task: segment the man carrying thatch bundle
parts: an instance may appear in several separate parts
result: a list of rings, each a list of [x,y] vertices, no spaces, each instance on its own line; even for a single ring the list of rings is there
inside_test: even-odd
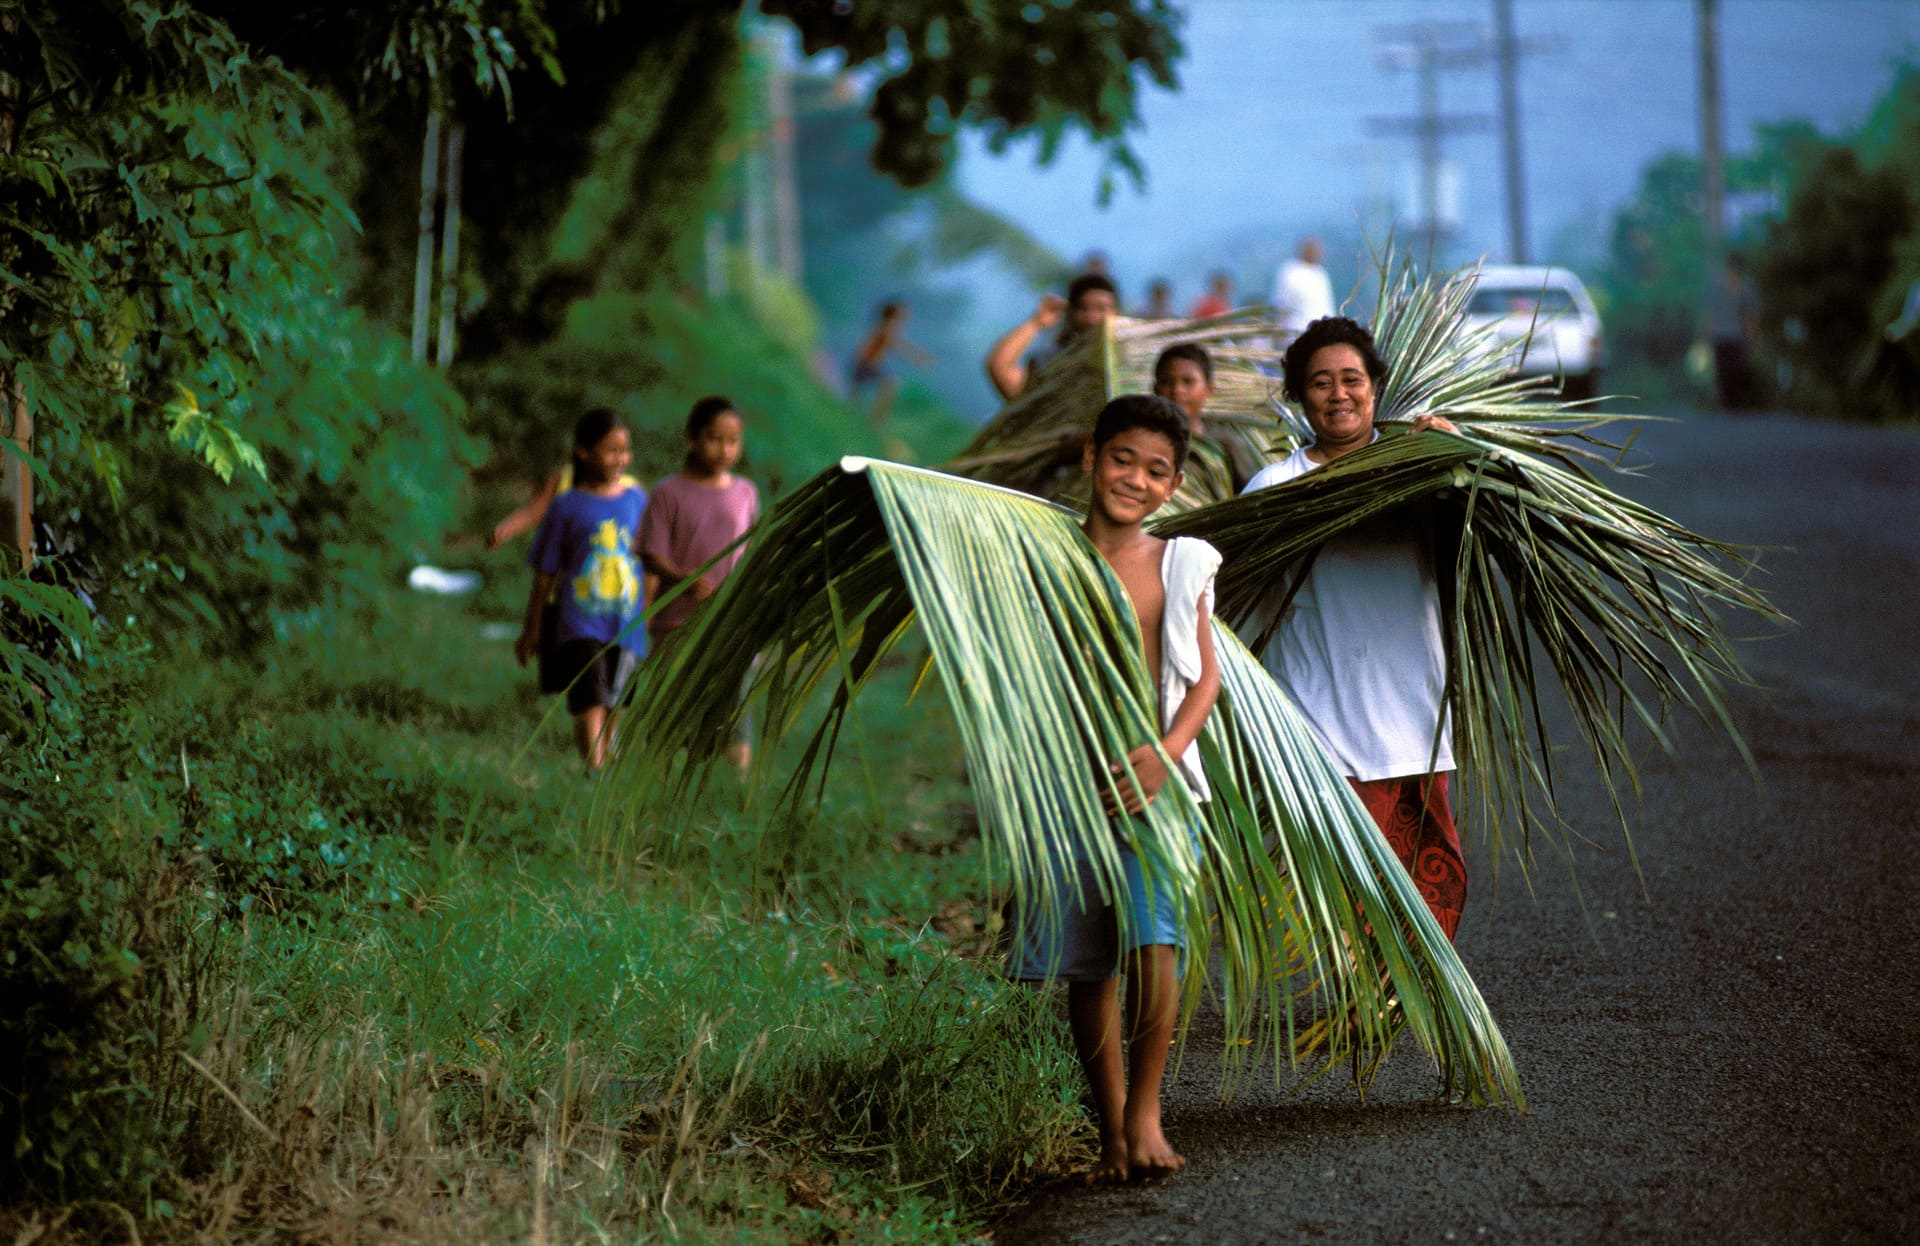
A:
[[[1116,288],[1111,280],[1100,273],[1085,273],[1071,281],[1066,298],[1050,293],[1044,294],[1034,313],[1004,334],[991,347],[984,364],[990,380],[1003,399],[1011,399],[1024,392],[1036,374],[1083,335],[1097,331],[1116,314],[1118,302]],[[1057,325],[1060,333],[1048,340],[1040,339]]]
[[[1262,663],[1294,700],[1412,877],[1448,938],[1456,933],[1466,894],[1466,871],[1448,797],[1448,777],[1454,766],[1446,707],[1446,656],[1430,523],[1421,523],[1425,511],[1404,509],[1358,524],[1300,560],[1265,620]],[[1348,318],[1328,317],[1313,321],[1286,349],[1283,391],[1302,411],[1315,440],[1255,475],[1246,492],[1279,485],[1373,443],[1375,402],[1388,372],[1370,331]],[[1444,418],[1420,416],[1412,427],[1458,431]]]

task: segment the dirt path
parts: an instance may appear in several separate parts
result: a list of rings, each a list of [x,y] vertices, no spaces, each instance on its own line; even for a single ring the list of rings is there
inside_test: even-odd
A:
[[[1706,532],[1795,550],[1767,556],[1770,592],[1800,623],[1795,633],[1744,647],[1764,691],[1741,690],[1732,703],[1766,776],[1757,789],[1727,748],[1696,724],[1683,724],[1678,758],[1650,757],[1636,829],[1646,893],[1620,847],[1596,783],[1575,783],[1567,809],[1599,844],[1577,859],[1585,911],[1563,868],[1543,867],[1532,894],[1510,866],[1497,879],[1479,851],[1459,948],[1512,1044],[1531,1103],[1528,1115],[1434,1106],[1431,1063],[1410,1045],[1394,1054],[1364,1108],[1333,1077],[1292,1096],[1255,1084],[1228,1105],[1218,1104],[1211,1034],[1196,1033],[1169,1101],[1169,1132],[1192,1164],[1173,1181],[1119,1190],[1049,1189],[996,1228],[997,1243],[1903,1242],[1920,1240],[1920,615],[1920,437],[1911,432],[1837,427],[1780,419],[1683,423],[1642,436],[1658,457],[1655,479],[1629,492]]]

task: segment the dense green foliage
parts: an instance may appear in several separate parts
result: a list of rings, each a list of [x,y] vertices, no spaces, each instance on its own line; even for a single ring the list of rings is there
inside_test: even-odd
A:
[[[1166,0],[1082,0],[1078,3],[1035,4],[1027,0],[986,0],[968,5],[963,19],[941,0],[897,0],[885,5],[840,4],[827,0],[762,0],[763,12],[791,19],[808,54],[838,49],[851,65],[878,69],[881,78],[868,110],[878,129],[872,156],[873,165],[908,186],[928,185],[950,164],[961,128],[980,128],[995,151],[1028,134],[1037,135],[1045,159],[1073,127],[1081,128],[1106,148],[1109,184],[1115,171],[1140,176],[1140,165],[1123,137],[1136,122],[1136,72],[1165,88],[1175,85],[1172,67],[1181,50],[1176,35],[1177,13]]]
[[[535,698],[475,626],[516,612],[525,571],[503,550],[472,613],[394,599],[392,581],[501,499],[466,487],[472,468],[531,476],[558,462],[579,408],[609,402],[629,414],[649,477],[673,468],[690,399],[725,390],[748,412],[751,474],[770,492],[877,438],[809,374],[820,317],[803,293],[727,255],[728,296],[704,295],[705,225],[735,207],[759,88],[737,4],[516,0],[261,5],[235,0],[0,0],[0,392],[32,412],[37,511],[55,539],[34,575],[0,577],[0,988],[12,1005],[0,1024],[0,1193],[12,1208],[64,1202],[67,1230],[223,1239],[236,1233],[485,1239],[701,1225],[714,1233],[936,1240],[1081,1144],[1070,1067],[1050,1022],[926,930],[930,916],[983,930],[982,868],[953,822],[952,743],[887,723],[878,757],[905,785],[883,808],[857,789],[830,794],[820,813],[836,827],[766,871],[757,812],[735,800],[635,873],[582,856],[573,830],[585,798],[554,717],[525,746]],[[877,124],[892,176],[920,178],[946,159],[957,123],[1054,138],[1079,123],[1123,157],[1137,72],[1167,82],[1174,19],[1160,6],[1081,5],[1080,21],[1005,12],[975,71],[1002,84],[948,118],[900,104],[959,82],[919,38],[947,25],[932,7],[901,11],[917,42]],[[409,313],[422,123],[430,107],[467,127],[458,367],[444,375],[414,361],[393,329]],[[936,458],[958,435],[946,415],[922,403],[893,426]],[[1111,52],[1077,75],[1033,72],[1090,34]],[[807,38],[833,40],[831,12],[797,7]]]
[[[1755,280],[1761,303],[1761,329],[1766,352],[1778,361],[1784,400],[1799,409],[1853,419],[1920,418],[1920,333],[1889,334],[1913,291],[1920,290],[1920,65],[1902,68],[1861,131],[1844,142],[1807,141],[1791,169],[1786,209],[1758,235]]]
[[[0,372],[20,385],[34,419],[40,517],[82,550],[103,590],[140,601],[140,613],[186,642],[218,647],[267,637],[289,613],[354,593],[394,566],[393,551],[431,540],[451,519],[460,471],[476,452],[460,431],[458,399],[436,378],[410,364],[392,336],[341,302],[330,277],[350,224],[336,189],[355,173],[325,104],[272,63],[255,61],[223,28],[188,9],[133,4],[23,14],[37,45],[24,70],[17,157],[6,166],[8,288],[0,318]],[[120,33],[126,62],[74,60],[78,44],[101,38],[102,27]],[[100,15],[118,9],[119,28]]]
[[[522,751],[534,701],[499,647],[477,652],[466,639],[478,618],[447,603],[388,600],[372,633],[287,649],[264,670],[203,663],[159,670],[130,633],[92,652],[93,721],[88,744],[9,752],[1,761],[0,913],[10,934],[2,986],[25,1007],[0,1018],[0,1107],[11,1155],[5,1196],[105,1198],[157,1219],[145,1232],[215,1235],[232,1198],[262,1230],[326,1218],[408,1238],[525,1236],[536,1162],[524,1143],[549,1138],[555,1224],[656,1225],[665,1187],[677,1223],[791,1240],[816,1223],[843,1223],[868,1240],[948,1238],[1013,1185],[1060,1164],[1083,1143],[1072,1061],[1039,1000],[1013,992],[930,930],[935,919],[973,950],[991,910],[980,897],[978,846],[948,816],[963,797],[951,724],[920,714],[852,725],[889,781],[884,802],[859,778],[828,790],[816,825],[778,863],[756,847],[763,819],[723,790],[623,877],[585,852],[579,826],[592,791],[571,772],[558,722]],[[428,1193],[461,1169],[515,1171],[508,1188],[483,1184],[450,1201]],[[368,1186],[343,1204],[324,1171],[362,1173]]]
[[[1885,329],[1898,318],[1920,270],[1920,67],[1899,68],[1866,123],[1853,133],[1830,137],[1799,121],[1758,127],[1750,149],[1726,161],[1727,199],[1736,206],[1727,246],[1746,263],[1758,304],[1758,340],[1752,343],[1766,395],[1799,410],[1859,419],[1911,418],[1920,413],[1920,340],[1889,341]],[[1608,386],[1659,401],[1690,400],[1701,392],[1688,373],[1690,347],[1703,337],[1707,283],[1700,204],[1701,163],[1692,156],[1672,152],[1648,167],[1635,197],[1615,218],[1608,262],[1603,273],[1612,377]]]

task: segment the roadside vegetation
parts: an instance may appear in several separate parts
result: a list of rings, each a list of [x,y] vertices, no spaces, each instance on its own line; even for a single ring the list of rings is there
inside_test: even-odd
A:
[[[942,1241],[969,1237],[1001,1201],[1080,1156],[1089,1142],[1068,1047],[1045,1001],[1006,987],[989,966],[998,906],[937,688],[904,710],[905,670],[856,728],[862,758],[807,816],[775,822],[731,779],[616,861],[582,848],[594,788],[575,771],[566,727],[508,655],[527,589],[522,547],[483,553],[478,536],[564,459],[568,427],[591,404],[621,409],[649,482],[675,465],[691,398],[726,391],[750,417],[748,472],[771,497],[843,454],[879,451],[883,437],[815,375],[820,318],[804,292],[747,259],[742,192],[765,90],[742,5],[463,0],[364,6],[26,0],[4,7],[8,84],[0,98],[0,379],[9,474],[32,479],[36,561],[0,555],[0,1164],[0,1234],[13,1241]],[[1177,48],[1168,11],[1115,1],[953,33],[974,71],[1041,46],[1116,42],[1116,53],[1015,81],[968,116],[1009,136],[1085,130],[1122,158],[1138,61],[1165,82]],[[443,368],[410,349],[422,137],[430,112],[467,127],[459,255],[446,261],[459,349]],[[890,177],[923,185],[943,175],[956,139],[925,132],[925,108],[879,110],[869,132]],[[913,62],[794,5],[808,38],[847,38],[850,64],[884,57],[896,104],[942,92],[941,61]],[[962,424],[921,393],[895,404],[887,452],[935,461],[965,438]],[[420,561],[482,573],[486,587],[468,599],[416,598],[397,587]],[[944,5],[893,5],[890,22],[947,28]]]
[[[46,1198],[3,1213],[18,1240],[154,1240],[715,1240],[930,1241],[963,1239],[1013,1191],[1078,1159],[1087,1143],[1071,1055],[1045,1001],[1006,985],[984,959],[998,926],[947,715],[901,704],[907,670],[890,673],[855,726],[864,760],[771,852],[751,794],[727,776],[710,807],[612,861],[581,850],[581,829],[596,786],[575,771],[561,717],[533,733],[541,708],[469,607],[394,596],[370,628],[328,619],[250,663],[176,666],[122,629],[93,650],[89,721],[5,756],[10,997],[34,1006],[6,1024],[8,1096],[35,1126],[27,1159]],[[67,830],[36,845],[59,860],[21,860],[23,819]]]
[[[1896,422],[1920,418],[1920,233],[1920,65],[1908,59],[1892,66],[1885,89],[1857,129],[1827,135],[1800,119],[1760,125],[1726,163],[1730,218],[1727,247],[1751,281],[1755,404],[1840,419]],[[1699,201],[1701,163],[1694,154],[1672,151],[1647,166],[1635,196],[1614,215],[1605,262],[1596,276],[1611,356],[1605,389],[1638,395],[1643,404],[1711,405],[1711,367],[1702,338],[1709,282]]]

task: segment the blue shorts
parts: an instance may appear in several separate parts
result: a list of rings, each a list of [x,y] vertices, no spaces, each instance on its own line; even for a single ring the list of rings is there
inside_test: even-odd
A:
[[[1136,852],[1122,844],[1117,848],[1125,880],[1125,894],[1117,899],[1126,904],[1129,918],[1124,948],[1115,906],[1102,898],[1092,860],[1077,854],[1074,862],[1080,889],[1077,899],[1067,888],[1063,870],[1060,908],[1052,914],[1038,911],[1016,913],[1013,950],[1010,955],[1009,975],[1017,980],[1105,981],[1118,973],[1123,952],[1164,944],[1185,951],[1174,881],[1158,871],[1149,879]],[[1191,841],[1197,857],[1198,836]]]

